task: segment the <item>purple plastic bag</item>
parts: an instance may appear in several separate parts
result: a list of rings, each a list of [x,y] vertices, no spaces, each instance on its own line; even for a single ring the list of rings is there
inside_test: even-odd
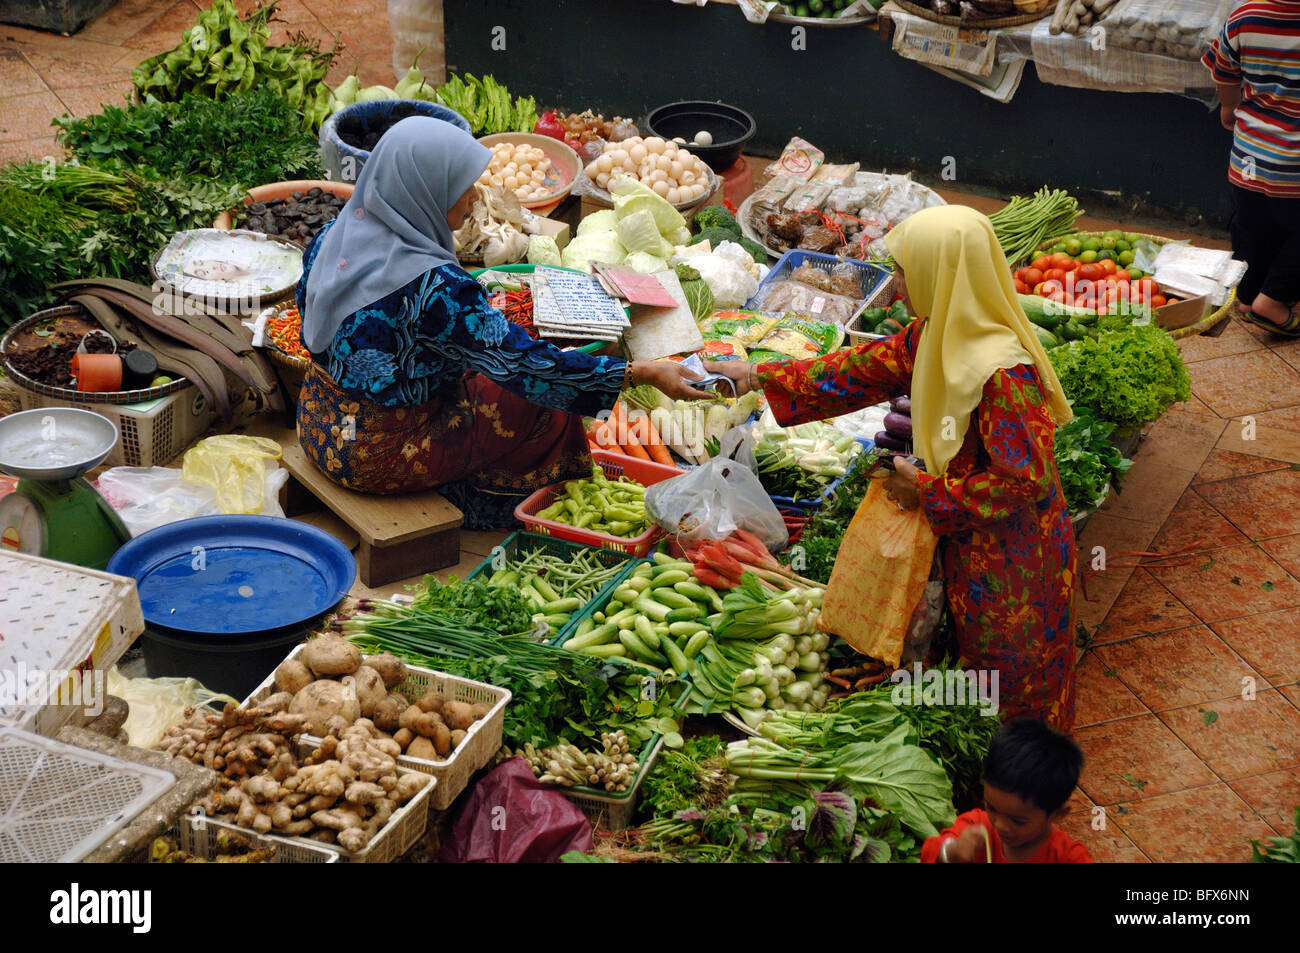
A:
[[[590,852],[593,845],[592,827],[582,812],[552,786],[539,783],[523,758],[515,757],[503,763],[480,780],[462,804],[437,858],[440,863],[505,863],[558,862],[561,855],[570,851]]]

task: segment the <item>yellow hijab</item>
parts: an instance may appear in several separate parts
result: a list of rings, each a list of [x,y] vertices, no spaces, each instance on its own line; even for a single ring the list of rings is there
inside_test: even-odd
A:
[[[1020,305],[1009,268],[988,217],[968,207],[955,205],[931,208],[913,214],[885,237],[888,249],[903,270],[909,299],[917,317],[928,318],[917,347],[911,393],[915,450],[930,474],[942,475],[962,445],[972,412],[981,400],[984,385],[996,370],[1031,363],[1035,366],[1049,406],[1058,426],[1069,422],[1073,416],[1056,373]]]

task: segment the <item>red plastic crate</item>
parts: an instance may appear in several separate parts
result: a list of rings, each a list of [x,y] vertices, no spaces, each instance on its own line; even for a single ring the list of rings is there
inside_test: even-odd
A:
[[[516,507],[515,515],[531,532],[641,556],[646,555],[663,533],[659,527],[653,525],[642,535],[631,538],[624,538],[578,528],[562,523],[541,518],[535,515],[549,506],[563,491],[561,483],[536,491]],[[683,474],[680,469],[604,451],[592,451],[592,457],[610,480],[624,475],[646,487]]]

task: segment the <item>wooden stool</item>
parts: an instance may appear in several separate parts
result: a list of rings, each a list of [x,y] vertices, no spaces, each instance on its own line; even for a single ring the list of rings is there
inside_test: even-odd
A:
[[[287,517],[318,510],[322,504],[353,528],[359,534],[358,564],[361,583],[371,588],[456,565],[460,557],[460,529],[463,519],[461,512],[438,493],[432,491],[399,495],[373,495],[350,491],[331,482],[306,457],[295,437],[281,440],[283,455],[281,463],[290,475],[282,503]]]

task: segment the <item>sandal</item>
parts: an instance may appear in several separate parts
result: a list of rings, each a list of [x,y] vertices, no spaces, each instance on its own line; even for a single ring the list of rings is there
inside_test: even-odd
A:
[[[1265,329],[1276,335],[1293,338],[1300,338],[1300,315],[1294,307],[1290,312],[1287,320],[1283,323],[1279,324],[1257,314],[1252,310],[1241,316],[1244,321]]]

